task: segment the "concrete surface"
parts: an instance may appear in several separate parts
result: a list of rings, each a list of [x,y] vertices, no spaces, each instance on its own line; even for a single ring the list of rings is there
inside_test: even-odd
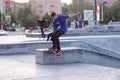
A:
[[[117,63],[120,63],[120,58],[117,58],[118,56],[120,57],[120,55],[116,56],[117,57],[111,56],[109,55],[112,53],[105,54],[105,52],[102,53],[90,51],[91,50],[82,49],[79,47],[71,47],[63,48],[62,46],[62,51],[60,55],[58,56],[55,55],[55,53],[50,53],[49,54],[48,49],[37,49],[36,52],[36,63],[39,64],[61,64],[76,63],[87,63],[101,65],[108,66],[116,68],[120,68],[120,64]]]
[[[81,52],[79,55],[78,51],[80,51],[79,48],[75,47],[68,47],[66,48],[62,48],[62,50],[61,55],[57,56],[56,57],[55,53],[50,53],[49,54],[48,49],[37,49],[36,52],[36,63],[39,64],[58,64],[62,63],[66,64],[64,63],[68,64],[66,63],[72,63],[81,62],[82,57]]]
[[[80,36],[86,34],[84,35],[89,34],[87,32],[83,34],[84,33],[74,32],[68,32],[65,34],[61,36]],[[40,37],[41,33],[26,33],[26,35],[25,33],[26,37],[39,37],[37,38],[41,37],[41,35]],[[50,33],[45,34],[48,35]],[[117,33],[118,33],[118,32],[117,31]]]
[[[70,37],[63,37],[62,40],[79,40],[93,45],[107,50],[110,51],[114,52],[118,54],[120,54],[120,45],[119,47],[120,43],[120,35],[101,35],[97,36],[80,36],[76,37],[78,36]]]
[[[97,38],[93,37],[95,38],[82,39],[80,40],[85,42],[93,45],[107,50],[120,54],[120,37],[110,36],[112,37],[98,37],[100,38],[96,37]]]
[[[52,65],[39,65],[35,64],[35,55],[31,54],[29,55],[1,55],[0,58],[0,80],[120,80],[120,69],[107,67],[94,65],[88,64],[78,63],[80,64],[68,64]]]
[[[75,37],[77,36],[71,37],[63,37],[59,38],[61,39],[61,46],[64,45],[62,46],[69,47],[80,47],[91,50],[103,52],[103,50],[96,48],[97,47],[104,49],[108,50],[109,51],[114,52],[118,54],[119,54],[120,51],[119,46],[120,42],[119,44],[120,36],[118,35],[112,35],[108,36],[83,36]],[[49,42],[44,39],[38,38],[27,38],[24,36],[3,36],[5,37],[0,37],[0,54],[10,53],[10,54],[14,53],[13,54],[17,52],[18,53],[34,53],[35,51],[35,49],[42,48],[46,48],[51,47],[51,43],[49,40]],[[89,45],[87,44],[86,43],[90,43],[89,44]],[[83,42],[87,42],[85,43],[83,43]],[[93,45],[90,45],[91,43]],[[90,46],[94,45],[93,46],[93,47]],[[108,54],[107,51],[106,54]],[[80,41],[84,41],[82,42]],[[94,47],[95,45],[96,47]],[[105,54],[105,51],[104,52]]]
[[[68,37],[75,36],[90,36],[95,35],[93,36],[97,35],[95,36],[100,35],[120,35],[120,32],[78,32],[74,31],[76,32],[69,32],[62,36],[64,37],[68,36],[66,37],[70,36]],[[41,34],[39,33],[26,33],[26,35],[25,33],[26,37],[28,37],[39,38]],[[48,35],[47,33],[46,35]]]
[[[90,32],[88,31],[97,32],[113,32],[120,31],[120,25],[113,25],[109,24],[111,25],[91,25],[85,26],[84,30],[85,29],[84,31]]]
[[[25,55],[27,54],[21,54],[19,55],[0,55],[0,80],[120,80],[120,69],[108,67],[95,65],[79,63],[80,64],[69,64],[51,65],[37,65],[35,62],[35,55],[33,54]],[[0,36],[0,43],[1,45],[6,44],[12,44],[19,43],[17,44],[26,43],[31,43],[44,41],[46,39],[36,38],[26,38],[26,37],[22,35],[19,35],[15,36]],[[103,36],[83,36],[77,37],[79,36],[72,38],[74,37],[63,37],[59,39],[64,40],[76,40],[83,39],[81,40],[92,38],[99,38],[99,37],[104,39],[106,37],[120,37],[119,35],[112,35],[107,36],[105,35]],[[0,49],[4,47],[3,46],[1,47],[0,45]]]

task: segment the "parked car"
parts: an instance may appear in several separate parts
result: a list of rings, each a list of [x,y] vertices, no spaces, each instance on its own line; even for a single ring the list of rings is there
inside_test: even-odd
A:
[[[8,35],[8,32],[3,30],[0,30],[0,36],[4,35],[4,36]]]

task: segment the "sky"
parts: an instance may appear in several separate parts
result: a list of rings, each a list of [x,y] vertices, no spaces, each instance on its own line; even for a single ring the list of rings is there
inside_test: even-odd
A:
[[[14,0],[14,1],[18,2],[22,2],[20,3],[24,2],[28,2],[30,0]],[[71,0],[61,0],[62,2],[66,2],[67,4],[71,3]]]
[[[71,0],[61,0],[62,2],[66,2],[68,4],[72,2]]]
[[[14,1],[22,3],[30,1],[28,0],[12,0]]]

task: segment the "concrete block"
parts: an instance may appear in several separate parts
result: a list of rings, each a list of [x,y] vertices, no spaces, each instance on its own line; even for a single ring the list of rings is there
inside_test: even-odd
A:
[[[62,52],[60,56],[57,56],[53,53],[54,54],[50,53],[52,54],[48,53],[48,49],[37,49],[36,52],[36,63],[39,64],[53,64],[68,63],[74,63],[81,62],[81,54],[78,50],[81,48],[73,47],[69,48],[71,47],[67,48],[63,48],[62,51]]]

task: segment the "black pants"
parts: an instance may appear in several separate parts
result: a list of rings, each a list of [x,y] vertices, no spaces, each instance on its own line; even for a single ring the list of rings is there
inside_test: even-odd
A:
[[[58,49],[62,49],[60,47],[59,37],[63,35],[64,33],[64,31],[60,30],[58,30],[54,32],[51,37],[52,43],[54,48]]]
[[[51,40],[50,36],[51,37],[53,33],[54,32],[50,33],[47,35],[47,41]]]

